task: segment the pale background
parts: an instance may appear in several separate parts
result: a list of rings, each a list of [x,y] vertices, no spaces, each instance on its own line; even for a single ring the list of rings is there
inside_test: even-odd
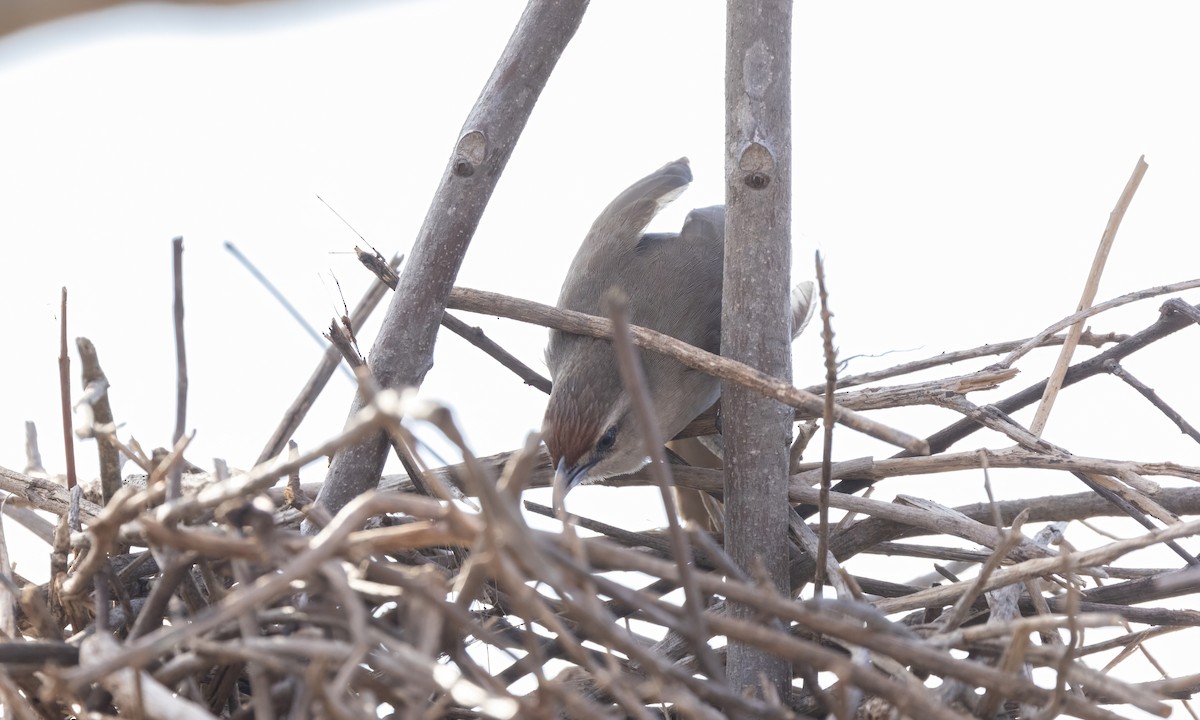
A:
[[[334,275],[352,306],[370,279],[348,252],[360,240],[314,197],[319,194],[386,255],[411,245],[465,116],[523,8],[514,0],[298,3],[215,11],[139,6],[79,17],[0,39],[0,304],[6,340],[0,420],[0,465],[23,467],[23,420],[37,421],[47,469],[63,471],[57,372],[59,291],[69,287],[69,336],[86,335],[97,345],[123,432],[149,447],[168,444],[173,425],[175,371],[171,321],[170,238],[184,235],[193,462],[249,466],[318,360],[320,351],[221,246],[230,240],[263,269],[315,326],[342,312]],[[796,279],[811,276],[813,250],[825,253],[840,356],[893,353],[850,363],[855,372],[951,350],[1028,336],[1073,311],[1109,212],[1141,153],[1151,165],[1112,252],[1098,299],[1200,275],[1200,166],[1197,11],[1192,3],[1029,3],[885,2],[797,3],[794,58],[795,176],[794,264]],[[697,181],[653,228],[675,229],[689,208],[722,202],[724,4],[697,0],[609,0],[594,3],[546,89],[487,210],[458,282],[553,304],[565,267],[595,214],[625,185],[676,156],[689,155]],[[1063,393],[1045,437],[1079,454],[1200,465],[1198,448],[1119,382],[1103,377]],[[450,404],[480,455],[515,448],[539,424],[545,399],[456,337],[444,333],[423,392]],[[1126,363],[1195,422],[1200,416],[1194,376],[1198,331],[1190,328]],[[606,512],[633,529],[662,522],[654,495],[587,487],[572,496],[572,510]],[[965,474],[883,484],[877,498],[904,491],[952,504],[982,499],[980,477]],[[295,438],[308,447],[340,429],[353,388],[339,373]],[[540,371],[544,331],[494,319],[465,316]],[[1001,498],[1080,491],[1075,480],[1011,471],[991,477]],[[1097,318],[1096,330],[1134,332],[1154,321],[1158,299]],[[954,419],[931,409],[878,416],[917,434],[927,434]],[[822,379],[815,332],[795,345],[797,385]],[[837,457],[891,453],[877,442],[839,431]],[[1022,374],[994,398],[1044,377],[1053,351],[1022,361]],[[94,445],[76,445],[81,476],[95,475]],[[980,433],[960,448],[1008,445]],[[18,569],[45,580],[41,554]],[[1178,565],[1169,554],[1141,564]],[[364,351],[371,346],[374,324],[361,334]],[[1081,545],[1097,539],[1076,527]]]

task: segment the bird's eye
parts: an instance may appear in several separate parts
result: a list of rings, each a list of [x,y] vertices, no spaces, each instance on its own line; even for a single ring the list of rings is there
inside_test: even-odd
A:
[[[614,425],[609,427],[599,440],[596,447],[598,452],[602,453],[606,453],[612,448],[615,443],[618,428]]]

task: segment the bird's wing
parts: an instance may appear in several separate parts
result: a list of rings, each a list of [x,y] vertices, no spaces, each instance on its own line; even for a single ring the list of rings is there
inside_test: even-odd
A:
[[[702,244],[706,246],[717,246],[723,250],[724,238],[725,212],[724,206],[717,205],[692,210],[685,219],[680,235],[685,242]]]

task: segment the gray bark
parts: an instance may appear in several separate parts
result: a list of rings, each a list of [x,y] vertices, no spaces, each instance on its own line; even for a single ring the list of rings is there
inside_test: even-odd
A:
[[[580,23],[589,0],[531,0],[466,122],[403,271],[368,362],[381,387],[419,386],[431,366],[435,339],[452,285],[479,221],[509,157],[556,62]],[[336,453],[316,503],[333,514],[356,496],[377,486],[390,445],[382,432],[357,445]],[[351,415],[361,408],[356,398]]]
[[[790,382],[790,233],[791,173],[790,60],[791,0],[730,0],[728,5],[726,71],[726,233],[721,354]],[[789,594],[787,523],[788,448],[791,414],[787,406],[730,383],[722,384],[723,429],[725,445],[725,548],[735,561],[749,571],[760,564],[780,594]],[[727,662],[728,681],[735,691],[765,696],[773,692],[786,703],[790,694],[792,671],[788,661],[744,644],[730,643]],[[730,611],[736,617],[748,617],[751,609],[731,602]]]

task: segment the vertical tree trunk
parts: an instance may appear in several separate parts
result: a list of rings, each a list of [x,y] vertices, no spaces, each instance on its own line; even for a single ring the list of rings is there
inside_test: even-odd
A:
[[[791,0],[730,0],[728,4],[726,72],[726,234],[721,355],[746,363],[776,377],[791,380],[790,335],[790,230],[791,178],[790,39],[792,11]],[[731,384],[722,383],[722,405],[725,452],[725,543],[732,558],[749,571],[760,562],[780,593],[789,593],[786,496],[791,412],[787,406]],[[760,650],[731,642],[728,653],[728,682],[736,689],[761,695],[774,691],[786,702],[791,690],[791,664]],[[747,608],[731,603],[733,616],[744,616]]]
[[[434,341],[455,278],[481,216],[552,69],[580,23],[589,0],[530,0],[504,51],[467,120],[401,276],[369,358],[371,370],[382,387],[419,386],[431,366]],[[336,453],[316,503],[334,513],[359,494],[377,486],[390,446],[384,433]],[[357,398],[350,414],[361,409]],[[453,51],[453,42],[447,43],[448,51]]]

